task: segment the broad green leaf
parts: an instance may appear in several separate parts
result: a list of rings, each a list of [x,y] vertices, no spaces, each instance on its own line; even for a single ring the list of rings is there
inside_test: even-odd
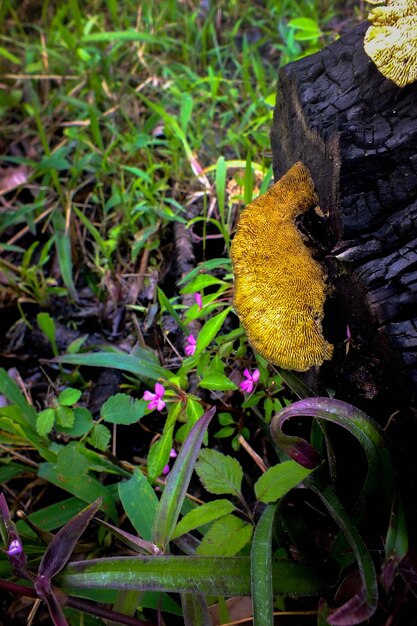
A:
[[[228,307],[220,313],[209,319],[204,325],[200,331],[197,340],[196,354],[202,352],[211,342],[216,336],[220,330],[227,316],[231,310],[231,307]]]
[[[58,357],[54,360],[58,362],[76,365],[81,365],[85,366],[113,368],[134,374],[142,378],[157,380],[160,378],[171,378],[171,373],[155,363],[154,359],[150,355],[148,359],[144,349],[139,355],[128,354],[116,351],[76,354],[69,354]]]
[[[121,502],[126,513],[130,521],[135,529],[141,537],[148,541],[152,540],[152,529],[158,506],[159,501],[153,489],[146,478],[140,470],[135,469],[133,476],[129,480],[118,483],[118,490]]]
[[[188,283],[195,278],[204,271],[209,272],[214,269],[226,267],[227,269],[231,269],[231,262],[229,258],[219,258],[211,259],[200,264],[195,267],[178,282],[179,285],[187,284]]]
[[[252,535],[253,529],[252,525],[242,520],[234,515],[228,515],[215,521],[205,535],[197,548],[196,553],[201,556],[234,556],[240,552],[244,546],[250,542]]]
[[[38,414],[36,424],[36,429],[39,435],[44,436],[50,433],[53,428],[55,421],[55,409],[50,408],[42,411]]]
[[[89,432],[88,440],[93,447],[101,451],[107,451],[111,438],[111,433],[107,427],[103,424],[99,424],[95,423],[92,428],[90,434]]]
[[[90,411],[84,407],[76,407],[73,409],[74,417],[74,425],[70,428],[66,428],[61,426],[57,429],[61,432],[77,438],[88,433],[94,425],[93,419]]]
[[[100,413],[101,417],[106,421],[115,424],[133,424],[143,417],[147,404],[145,401],[135,399],[128,395],[123,393],[119,393],[112,396],[102,405]]]
[[[255,484],[255,493],[258,500],[267,503],[276,501],[301,482],[313,471],[305,468],[292,459],[281,463],[267,470],[258,480]]]
[[[204,435],[213,416],[216,409],[213,407],[202,416],[194,426],[188,436],[179,453],[172,469],[169,475],[163,492],[155,521],[153,531],[153,542],[157,545],[164,549],[169,541],[176,525],[183,503],[184,499],[191,477]]]
[[[243,471],[241,466],[237,460],[212,449],[205,449],[200,452],[198,461],[196,465],[196,471],[200,479],[207,491],[214,494],[230,494],[239,498],[241,497],[241,486],[243,475]]]
[[[231,436],[235,433],[236,429],[236,426],[227,426],[218,430],[214,435],[217,438],[226,438]]]
[[[71,442],[64,447],[60,452],[56,463],[40,463],[38,471],[38,476],[63,489],[89,504],[98,498],[102,498],[102,502],[101,509],[110,516],[113,520],[117,520],[117,515],[114,498],[108,488],[103,485],[94,477],[88,473],[90,462],[87,457],[80,453],[77,448],[82,445]]]
[[[29,425],[33,428],[35,427],[36,413],[35,409],[29,404],[24,396],[21,392],[17,384],[7,373],[3,368],[0,368],[0,393],[6,396],[10,403],[18,406],[28,425]]]
[[[238,388],[226,375],[219,373],[210,373],[205,376],[202,379],[199,383],[199,386],[205,389],[219,391],[229,391],[235,390]]]
[[[254,617],[253,626],[274,626],[273,607],[272,556],[272,540],[274,528],[274,522],[277,509],[277,504],[266,507],[256,527],[251,548],[251,571],[252,597]]]
[[[34,512],[29,517],[32,523],[44,530],[51,531],[59,528],[82,510],[85,506],[85,502],[75,497],[72,497]],[[34,536],[34,532],[25,524],[23,520],[19,520],[16,525],[18,531],[24,535]]]
[[[197,592],[208,595],[231,597],[237,595],[250,595],[251,590],[250,569],[250,557],[229,557],[169,556],[147,557],[138,555],[133,557],[106,558],[72,562],[57,576],[56,583],[66,591],[90,588],[123,589],[134,589],[173,592]],[[327,587],[320,572],[296,561],[280,560],[273,563],[272,576],[275,595],[314,595],[322,593]]]
[[[235,508],[233,504],[228,500],[224,499],[219,499],[202,505],[186,514],[176,526],[171,538],[174,539],[179,536],[206,524],[214,521],[232,512]]]
[[[71,428],[74,424],[75,419],[74,415],[74,411],[70,408],[66,406],[57,406],[55,410],[57,424],[66,428]]]
[[[61,392],[58,397],[57,400],[60,405],[69,406],[76,404],[80,398],[82,394],[80,390],[69,387]]]

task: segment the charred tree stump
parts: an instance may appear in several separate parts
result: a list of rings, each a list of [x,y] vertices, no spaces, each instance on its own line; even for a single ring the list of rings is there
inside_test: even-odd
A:
[[[321,209],[330,215],[318,238],[325,248],[324,258],[334,290],[327,316],[329,331],[328,339],[337,345],[332,364],[322,366],[325,384],[334,385],[340,397],[367,408],[367,404],[385,406],[381,421],[387,420],[387,413],[405,404],[411,407],[417,383],[417,82],[401,89],[380,74],[363,49],[363,39],[368,23],[364,23],[318,53],[290,64],[280,71],[277,101],[271,137],[275,177],[279,179],[296,161],[301,160],[310,169],[320,201]],[[350,327],[352,345],[347,355],[345,350],[346,325]]]

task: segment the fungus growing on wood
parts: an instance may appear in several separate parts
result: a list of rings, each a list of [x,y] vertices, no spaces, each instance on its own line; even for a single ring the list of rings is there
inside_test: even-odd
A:
[[[333,346],[324,339],[321,326],[325,296],[325,273],[306,246],[295,223],[297,217],[318,204],[309,170],[299,161],[276,183],[264,194],[258,197],[242,211],[231,249],[231,257],[234,274],[234,305],[252,346],[257,352],[270,362],[286,369],[303,371],[332,358]]]
[[[372,9],[368,17],[371,24],[365,35],[364,42],[364,48],[366,52],[376,65],[379,71],[387,78],[391,79],[397,86],[402,87],[417,80],[417,0],[388,0],[387,6],[376,7]]]

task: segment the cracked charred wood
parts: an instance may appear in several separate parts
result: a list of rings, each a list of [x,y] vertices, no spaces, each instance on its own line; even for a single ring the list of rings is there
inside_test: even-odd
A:
[[[367,26],[365,22],[320,52],[287,65],[280,71],[274,120],[271,136],[275,178],[279,179],[296,161],[302,161],[311,171],[322,210],[330,215],[319,237],[334,292],[327,316],[328,339],[338,344],[333,361],[323,367],[323,378],[328,386],[329,378],[341,397],[360,403],[395,396],[394,407],[400,402],[411,403],[417,387],[417,83],[401,88],[382,76],[363,50],[363,39]],[[349,351],[346,355],[346,324],[350,328]]]

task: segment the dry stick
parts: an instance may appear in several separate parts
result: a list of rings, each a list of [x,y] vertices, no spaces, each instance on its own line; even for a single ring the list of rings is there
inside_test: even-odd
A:
[[[246,451],[252,458],[261,470],[262,472],[266,472],[268,468],[267,468],[262,459],[253,449],[250,445],[241,434],[237,437],[239,442]]]

